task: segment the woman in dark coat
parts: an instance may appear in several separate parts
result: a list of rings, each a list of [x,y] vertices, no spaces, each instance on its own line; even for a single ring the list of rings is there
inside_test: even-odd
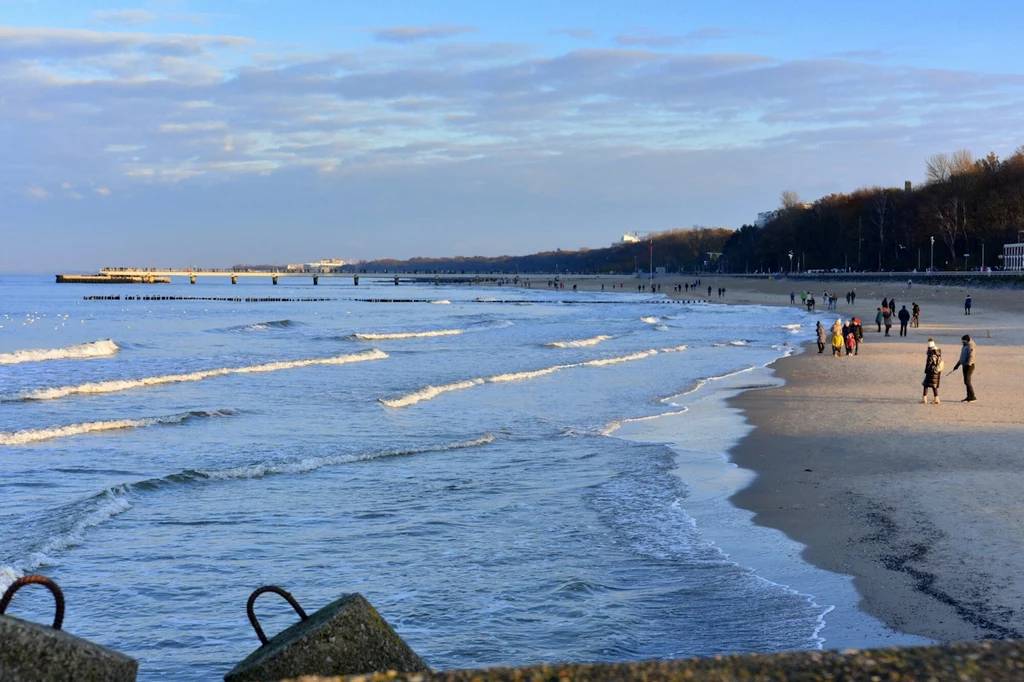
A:
[[[939,393],[938,394],[941,376],[941,364],[942,362],[941,351],[936,345],[933,339],[929,338],[927,346],[927,352],[925,368],[925,375],[922,383],[923,387],[922,403],[928,404],[927,396],[928,390],[931,387],[934,397],[934,404],[940,404]]]

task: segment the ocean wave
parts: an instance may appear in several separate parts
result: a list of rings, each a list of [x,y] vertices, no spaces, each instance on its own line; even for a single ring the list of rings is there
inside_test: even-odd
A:
[[[162,477],[113,486],[100,493],[79,501],[50,510],[33,521],[33,526],[45,534],[42,542],[25,547],[22,558],[9,565],[0,566],[0,594],[18,577],[47,565],[56,563],[55,553],[84,543],[86,531],[123,513],[131,508],[132,498],[145,493],[175,485],[187,485],[213,480],[248,479],[277,474],[305,473],[327,466],[382,458],[397,457],[465,449],[487,445],[497,439],[492,433],[478,438],[412,448],[389,449],[380,451],[298,459],[279,459],[246,466],[219,470],[188,470]],[[10,557],[13,550],[5,548]]]
[[[718,342],[711,344],[713,347],[736,346],[745,346],[749,345],[749,342],[744,340],[732,340],[734,341],[722,342]]]
[[[749,366],[741,369],[719,375],[698,379],[687,390],[662,398],[658,399],[658,402],[672,404],[673,400],[690,395],[709,383],[732,377],[744,373],[754,370],[756,366]]]
[[[18,364],[22,363],[62,359],[81,359],[108,356],[117,352],[121,348],[111,339],[94,341],[62,348],[50,349],[36,349],[15,351],[10,353],[0,354],[0,365]]]
[[[0,432],[0,446],[16,446],[53,439],[69,437],[88,433],[113,430],[144,428],[157,425],[179,424],[195,418],[232,416],[233,412],[229,410],[216,410],[212,411],[192,411],[164,416],[134,419],[125,419],[90,422],[51,427],[43,429],[23,430],[15,432]]]
[[[444,393],[473,387],[485,383],[485,379],[475,379],[457,382],[439,386],[429,386],[399,398],[390,400],[380,399],[378,401],[389,407],[396,408],[406,407],[435,397]]]
[[[388,358],[387,354],[377,349],[373,349],[358,353],[322,358],[275,362],[243,367],[211,369],[182,374],[166,375],[138,379],[112,380],[29,391],[12,398],[0,398],[0,402],[8,402],[14,400],[46,400],[57,399],[76,394],[94,394],[115,392],[137,388],[165,384],[198,381],[213,377],[237,374],[261,373],[319,365],[336,365]]]
[[[525,380],[544,376],[567,369],[581,367],[602,367],[646,358],[662,352],[676,352],[685,348],[685,346],[660,350],[656,349],[640,351],[626,355],[567,364],[556,365],[539,369],[503,374],[457,382],[440,386],[429,386],[401,397],[389,400],[379,399],[381,403],[389,407],[398,408],[410,406],[433,398],[447,392],[471,388],[488,383],[502,383]]]
[[[11,565],[0,567],[0,592],[4,591],[16,579],[43,566],[55,563],[54,554],[84,543],[86,531],[90,528],[100,525],[130,509],[129,492],[131,487],[119,484],[87,499],[56,508],[41,519],[34,521],[34,525],[46,534],[41,543],[28,547],[24,557]]]
[[[660,324],[660,319],[655,316],[646,316],[640,318],[639,317],[640,321],[647,323],[647,324],[656,325]]]
[[[804,325],[801,323],[794,323],[792,324],[779,325],[782,327],[780,328],[788,329],[795,333],[799,331]]]
[[[544,344],[546,346],[560,348],[573,348],[593,346],[614,337],[607,335],[599,335],[594,337],[584,339],[560,342],[551,342]]]
[[[380,333],[353,333],[350,338],[367,341],[394,340],[398,339],[425,338],[460,335],[465,331],[461,329],[447,329],[443,330],[408,332]]]
[[[245,325],[239,325],[234,327],[230,327],[227,331],[238,332],[254,332],[272,329],[284,329],[301,325],[301,323],[288,319],[268,321]]]
[[[689,408],[684,407],[683,409],[649,416],[633,418],[624,418],[610,422],[600,431],[600,435],[609,436],[621,428],[623,424],[643,422],[654,420],[662,417],[680,415],[687,413]]]
[[[451,301],[444,299],[440,299],[438,300],[432,300],[431,299],[430,304],[441,305],[451,305]]]

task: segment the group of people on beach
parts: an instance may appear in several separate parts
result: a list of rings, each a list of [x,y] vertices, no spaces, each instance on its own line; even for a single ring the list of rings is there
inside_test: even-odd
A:
[[[844,347],[846,356],[858,354],[860,344],[863,340],[863,328],[859,318],[854,317],[844,324],[842,319],[838,318],[829,330],[831,338],[830,344],[833,352],[833,357],[842,357]],[[816,330],[818,352],[823,354],[829,336],[821,322],[818,320]]]
[[[857,355],[863,339],[863,329],[859,318],[853,317],[846,323],[839,317],[828,331],[819,320],[816,324],[816,340],[819,354],[824,353],[826,345],[831,345],[833,357],[841,357],[845,348],[845,356]],[[885,337],[890,336],[893,314],[900,321],[900,337],[907,336],[909,326],[919,327],[921,307],[914,301],[909,311],[904,304],[897,313],[895,299],[884,297],[877,310],[875,320],[880,334],[885,326]],[[922,403],[928,403],[928,390],[932,390],[933,404],[940,404],[939,391],[944,364],[941,351],[932,337],[927,340],[927,349],[924,373]],[[977,400],[972,383],[972,378],[975,367],[976,345],[968,334],[963,334],[960,357],[949,374],[961,368],[967,395],[961,402],[973,402]],[[972,303],[969,294],[965,301],[965,314],[970,315]],[[801,300],[813,300],[813,296],[808,292],[801,292]],[[855,291],[847,295],[847,302],[852,304],[855,299]],[[791,303],[795,302],[795,292],[790,292]],[[812,305],[808,305],[808,311],[812,310]]]

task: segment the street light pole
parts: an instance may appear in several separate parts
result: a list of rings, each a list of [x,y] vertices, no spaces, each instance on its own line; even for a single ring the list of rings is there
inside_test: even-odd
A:
[[[653,280],[653,237],[651,237],[650,242],[649,248],[650,256],[650,263],[649,267],[650,267],[649,279]]]
[[[788,253],[789,261],[790,259],[791,271],[791,275],[793,271],[793,257],[794,255],[792,250],[791,249]]]
[[[934,272],[934,247],[935,239],[932,235],[930,238],[930,272]]]

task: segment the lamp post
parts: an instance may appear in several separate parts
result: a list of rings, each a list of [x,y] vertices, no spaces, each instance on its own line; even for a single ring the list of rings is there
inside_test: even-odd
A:
[[[930,267],[929,271],[932,272],[934,271],[934,246],[935,240],[934,236],[930,236]]]
[[[788,251],[788,256],[790,261],[791,269],[791,274],[793,271],[793,260],[794,254],[792,250]]]

